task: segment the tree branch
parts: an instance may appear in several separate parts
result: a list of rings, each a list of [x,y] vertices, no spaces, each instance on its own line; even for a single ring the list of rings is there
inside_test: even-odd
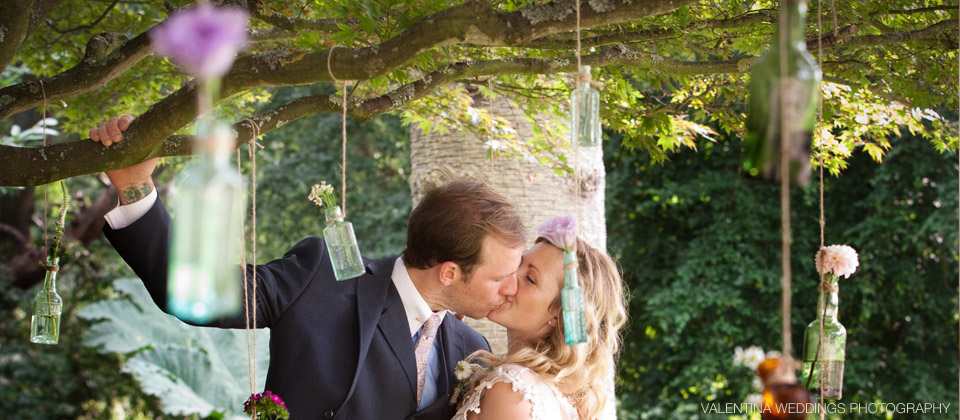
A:
[[[859,31],[859,26],[855,24],[852,24],[838,31],[838,34],[835,35],[831,33],[822,37],[821,39],[814,38],[806,40],[806,46],[809,51],[816,51],[820,49],[821,42],[823,48],[831,48],[843,44],[853,35]]]
[[[167,136],[189,123],[196,115],[197,107],[195,83],[191,83],[160,101],[133,122],[124,135],[125,140],[106,148],[97,143],[87,140],[59,144],[35,148],[0,146],[0,166],[5,168],[0,174],[0,185],[38,185],[69,177],[129,166],[152,157],[189,155],[192,136]],[[402,86],[386,94],[367,99],[355,98],[348,105],[348,114],[360,122],[391,111],[434,92],[439,87],[458,79],[507,74],[549,74],[576,71],[576,62],[568,59],[524,59],[509,58],[499,60],[473,61],[450,64],[426,75],[422,79]],[[583,64],[598,66],[621,65],[686,75],[722,74],[748,71],[755,58],[702,62],[687,62],[632,50],[622,45],[599,53],[582,57]],[[296,119],[321,112],[341,112],[340,95],[301,98],[282,106],[251,118],[259,125],[259,133],[264,134]],[[238,134],[238,143],[249,142],[252,132],[249,122],[241,121],[233,125]]]
[[[2,72],[17,53],[28,34],[29,22],[30,14],[34,6],[34,0],[9,0],[0,2],[0,72]]]
[[[326,33],[338,33],[340,29],[337,24],[344,22],[339,19],[324,19],[320,20],[292,18],[275,13],[271,13],[265,12],[261,1],[255,1],[249,8],[252,17],[279,28],[290,31],[303,30],[308,30]]]
[[[654,29],[631,32],[617,33],[600,35],[581,39],[581,48],[587,48],[617,44],[628,44],[675,37],[679,33],[692,30],[726,29],[759,22],[774,22],[777,18],[770,11],[762,10],[729,19],[701,21],[689,25],[680,29]],[[549,49],[576,49],[576,43],[575,34],[573,39],[544,38],[535,40],[522,46],[526,48]]]
[[[37,80],[26,82],[0,89],[0,121],[11,115],[41,105],[44,100],[43,95],[45,91],[47,103],[57,101],[91,91],[104,85],[131,67],[152,52],[147,33],[143,33],[119,47],[102,59],[98,60],[89,56],[71,69],[43,81],[43,93]]]
[[[94,28],[98,24],[106,17],[119,1],[120,0],[114,0],[100,16],[93,22],[89,24],[82,25],[72,28],[62,30],[56,27],[55,23],[49,20],[44,20],[50,28],[59,34],[64,35],[78,32],[83,31]]]
[[[282,50],[256,54],[238,59],[232,69],[223,79],[223,93],[225,97],[247,89],[268,85],[273,86],[301,85],[333,80],[327,69],[327,56],[332,54],[331,67],[337,79],[362,80],[377,77],[395,70],[422,53],[440,46],[463,42],[509,45],[519,45],[544,36],[568,31],[576,26],[576,17],[571,13],[566,13],[567,8],[572,11],[573,0],[559,0],[545,5],[532,5],[515,12],[501,13],[491,9],[486,2],[473,1],[441,11],[414,24],[395,37],[375,46],[355,48],[339,48],[307,53]],[[44,82],[48,102],[84,93],[101,86],[136,63],[151,51],[145,32],[124,45],[101,62],[83,63]],[[695,0],[654,0],[645,2],[636,2],[598,11],[589,6],[581,13],[581,26],[593,26],[623,22],[666,12],[695,2]],[[0,121],[12,114],[43,104],[38,82],[28,82],[0,89]]]
[[[926,28],[914,31],[904,32],[895,32],[878,35],[867,35],[852,37],[846,41],[845,45],[850,46],[855,46],[859,45],[872,46],[894,43],[902,43],[935,36],[941,33],[949,31],[957,31],[959,22],[956,18],[952,20],[943,20]]]

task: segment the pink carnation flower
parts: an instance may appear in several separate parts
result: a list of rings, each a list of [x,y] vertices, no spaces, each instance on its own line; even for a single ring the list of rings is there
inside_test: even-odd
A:
[[[571,250],[574,246],[576,241],[577,227],[576,219],[572,216],[568,215],[564,215],[551,218],[538,228],[539,236],[545,238],[555,246],[564,250]]]
[[[851,247],[846,245],[833,245],[824,247],[816,254],[815,261],[817,269],[820,274],[831,274],[838,277],[842,276],[847,278],[856,271],[859,264],[857,252]]]
[[[219,77],[225,74],[232,65],[236,54],[245,44],[247,37],[246,31],[249,17],[246,11],[238,8],[224,7],[217,8],[203,5],[178,12],[150,31],[150,37],[156,51],[168,57],[192,75],[202,80]]]

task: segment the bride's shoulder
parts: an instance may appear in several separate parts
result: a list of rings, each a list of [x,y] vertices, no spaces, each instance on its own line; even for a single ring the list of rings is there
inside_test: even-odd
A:
[[[476,388],[467,399],[455,418],[479,418],[486,419],[509,418],[552,419],[568,417],[554,416],[555,407],[551,402],[556,397],[552,388],[544,383],[540,375],[528,368],[519,365],[505,364],[491,369],[477,384]]]

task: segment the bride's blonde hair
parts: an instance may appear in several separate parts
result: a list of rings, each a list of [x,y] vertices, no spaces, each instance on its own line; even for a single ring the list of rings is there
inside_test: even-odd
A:
[[[619,330],[626,322],[625,300],[620,271],[616,264],[609,256],[577,237],[576,246],[578,279],[584,294],[587,339],[585,343],[571,346],[566,345],[561,314],[558,318],[558,326],[546,335],[513,354],[501,357],[485,351],[477,351],[469,357],[493,368],[504,364],[514,364],[528,368],[539,374],[546,382],[552,382],[576,409],[581,419],[595,419],[602,409],[606,399],[602,384],[606,374],[615,368],[611,362],[619,350],[621,342]],[[559,292],[549,309],[561,313],[562,302]],[[535,243],[550,242],[541,236]],[[477,383],[472,383],[471,392],[476,392]]]

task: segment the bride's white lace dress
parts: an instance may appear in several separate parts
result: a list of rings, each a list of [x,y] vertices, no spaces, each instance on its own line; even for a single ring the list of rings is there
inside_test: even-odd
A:
[[[504,383],[511,384],[514,392],[520,393],[531,405],[530,419],[537,420],[578,420],[578,415],[576,411],[566,398],[560,393],[554,385],[544,382],[538,374],[527,368],[517,365],[507,365],[498,366],[486,374],[477,386],[478,392],[470,394],[452,420],[467,420],[470,412],[480,413],[480,402],[486,391],[498,383]]]

